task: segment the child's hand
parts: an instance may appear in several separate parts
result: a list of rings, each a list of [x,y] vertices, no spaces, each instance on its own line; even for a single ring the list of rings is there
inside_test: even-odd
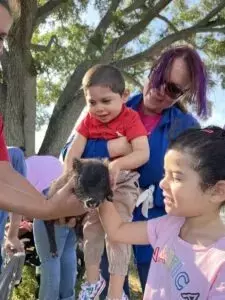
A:
[[[113,160],[115,161],[110,162],[108,168],[109,168],[110,180],[112,188],[115,189],[118,177],[120,172],[120,168],[118,162],[117,164],[117,160]]]
[[[6,252],[9,256],[12,256],[14,253],[19,252],[24,252],[24,245],[22,241],[16,236],[9,238],[8,236],[6,240],[5,241],[4,248]]]

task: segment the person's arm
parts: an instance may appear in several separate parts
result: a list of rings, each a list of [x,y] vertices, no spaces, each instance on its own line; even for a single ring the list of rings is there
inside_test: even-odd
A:
[[[127,155],[131,153],[132,151],[132,147],[130,143],[128,141],[126,137],[121,137],[111,140],[108,141],[107,144],[108,151],[110,158],[114,158]]]
[[[18,237],[19,227],[22,219],[22,215],[19,215],[15,213],[10,213],[10,222],[8,230],[8,234],[7,234],[9,238],[11,238]]]
[[[121,170],[134,170],[136,169],[148,161],[149,159],[150,152],[149,147],[148,140],[146,136],[142,136],[134,139],[131,142],[132,147],[133,151],[129,154],[125,156],[119,158],[109,163],[109,168],[112,184],[114,187],[116,184],[118,175]]]
[[[150,152],[147,134],[147,132],[140,118],[139,114],[131,109],[127,108],[126,109],[127,112],[124,118],[124,122],[125,130],[124,134],[129,142],[130,141],[132,148],[132,152],[115,160],[110,164],[110,168],[113,174],[113,170],[134,170],[138,168],[144,164],[149,160]]]
[[[108,237],[112,242],[130,244],[149,244],[149,237],[147,231],[147,221],[137,222],[123,222],[113,203],[106,201],[100,205],[99,210],[100,219],[102,223],[104,229]]]
[[[25,179],[19,174],[13,170],[9,162],[4,161],[0,161],[0,208],[4,210],[24,215],[31,218],[48,219],[55,219],[60,217],[80,215],[84,213],[83,207],[79,200],[72,193],[72,187],[73,183],[72,181],[65,185],[65,187],[58,191],[51,199],[47,200]]]
[[[22,252],[24,251],[24,247],[23,243],[19,240],[18,236],[20,223],[22,219],[22,216],[14,213],[11,213],[10,216],[10,222],[7,233],[6,238],[4,245],[4,247],[7,253],[13,253],[14,251],[18,252]]]
[[[87,142],[87,138],[81,134],[77,132],[74,137],[73,141],[70,148],[67,153],[65,158],[64,165],[64,170],[70,170],[72,167],[73,158],[81,158],[81,157],[83,153]]]
[[[147,162],[149,159],[150,151],[147,137],[146,136],[142,136],[136,138],[131,141],[132,151],[131,153],[125,156],[119,158],[113,161],[112,163],[118,165],[121,171],[122,170],[131,170],[136,169]]]

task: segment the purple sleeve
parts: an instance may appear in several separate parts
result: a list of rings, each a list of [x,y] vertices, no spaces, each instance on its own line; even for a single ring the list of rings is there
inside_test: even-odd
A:
[[[148,220],[147,225],[148,236],[149,244],[154,248],[156,244],[160,234],[162,230],[165,226],[165,223],[167,223],[168,217],[169,216],[163,216],[161,217],[160,217]]]
[[[148,236],[149,242],[152,246],[154,248],[157,243],[158,239],[164,238],[167,234],[169,236],[172,234],[176,231],[177,231],[177,228],[180,228],[184,221],[184,218],[167,215],[163,216],[148,220],[147,231],[148,229]]]

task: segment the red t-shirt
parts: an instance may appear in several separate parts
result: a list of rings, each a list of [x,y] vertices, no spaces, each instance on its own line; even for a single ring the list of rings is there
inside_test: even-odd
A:
[[[2,117],[0,115],[0,161],[9,161],[9,158],[7,149],[4,136],[3,127],[4,129]]]
[[[108,123],[104,123],[94,118],[89,112],[86,116],[76,128],[76,131],[88,139],[102,139],[109,140],[123,136],[127,137],[127,140],[130,141],[138,137],[143,136],[147,136],[147,132],[137,112],[125,106],[123,106],[121,113],[114,119]]]

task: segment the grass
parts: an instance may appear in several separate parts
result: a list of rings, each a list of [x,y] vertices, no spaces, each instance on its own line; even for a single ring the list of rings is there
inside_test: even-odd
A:
[[[16,288],[15,289],[13,295],[13,300],[35,300],[35,292],[38,285],[35,279],[35,272],[34,268],[26,266],[25,265],[23,272],[23,279],[21,284]],[[135,268],[133,264],[132,265],[131,263],[129,280],[131,293],[131,300],[140,300],[142,297],[141,289]],[[81,283],[81,282],[77,282],[78,290]]]
[[[31,267],[25,266],[24,265],[22,278],[22,282],[16,289],[15,287],[12,299],[15,300],[35,300],[35,292],[38,286],[38,285],[35,278],[35,269]]]
[[[143,297],[140,284],[137,273],[135,266],[132,264],[131,263],[130,270],[129,279],[129,283],[131,294],[131,300],[139,300]]]

